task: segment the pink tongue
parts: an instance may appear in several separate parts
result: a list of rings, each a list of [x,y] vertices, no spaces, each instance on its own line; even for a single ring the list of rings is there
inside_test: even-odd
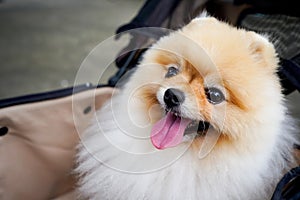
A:
[[[160,120],[155,124],[154,125],[151,132],[151,140],[154,146],[158,149],[163,149],[176,146],[177,145],[182,142],[183,135],[186,128],[191,121],[191,120],[183,118],[177,117],[169,111],[166,116]]]

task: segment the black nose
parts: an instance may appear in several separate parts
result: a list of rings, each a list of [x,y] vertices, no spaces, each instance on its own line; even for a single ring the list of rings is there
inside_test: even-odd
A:
[[[166,90],[164,96],[164,101],[166,104],[167,108],[172,108],[180,105],[184,101],[185,97],[183,92],[177,89],[171,88],[170,88]]]

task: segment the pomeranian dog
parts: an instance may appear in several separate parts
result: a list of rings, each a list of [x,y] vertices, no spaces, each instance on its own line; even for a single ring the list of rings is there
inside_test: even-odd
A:
[[[85,133],[79,146],[78,165],[76,172],[80,174],[79,189],[79,198],[88,199],[146,199],[183,200],[244,199],[255,200],[270,199],[277,183],[286,171],[295,163],[291,148],[296,140],[291,130],[292,122],[287,116],[279,80],[276,74],[278,59],[274,48],[267,38],[256,33],[233,27],[212,17],[202,15],[194,19],[181,29],[163,37],[144,54],[143,59],[132,76],[119,93],[115,94],[109,102],[98,111],[92,124]]]

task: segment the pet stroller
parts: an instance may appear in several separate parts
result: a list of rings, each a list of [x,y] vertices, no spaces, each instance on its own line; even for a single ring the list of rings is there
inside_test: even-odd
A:
[[[60,90],[1,100],[0,105],[0,138],[1,142],[0,163],[0,197],[5,200],[22,199],[75,199],[76,176],[72,172],[74,165],[75,147],[93,115],[95,110],[99,109],[112,95],[120,78],[128,71],[136,66],[142,54],[146,51],[150,44],[161,36],[168,33],[163,31],[158,33],[133,32],[132,37],[127,47],[122,50],[116,60],[116,64],[119,68],[118,72],[111,77],[108,84],[95,86],[87,84]],[[171,29],[177,29],[195,16],[204,8],[210,13],[217,17],[228,21],[238,26],[259,31],[265,31],[257,28],[263,27],[262,22],[268,23],[275,18],[260,18],[259,23],[255,20],[258,12],[267,15],[257,15],[261,17],[277,16],[275,23],[282,20],[299,20],[299,15],[293,2],[285,1],[280,4],[273,5],[267,1],[236,1],[236,6],[227,1],[198,1],[190,0],[186,1],[172,0],[148,0],[131,22],[119,28],[116,33],[121,33],[130,29],[144,27],[163,27]],[[281,66],[278,72],[286,95],[295,90],[300,90],[300,62],[299,45],[297,50],[293,50],[291,54],[281,54]],[[300,193],[299,183],[300,168],[295,168],[286,174],[277,186],[272,199],[299,199]],[[299,24],[291,28],[297,37],[293,41],[299,42],[300,31],[296,32]],[[290,43],[283,40],[284,48]],[[132,51],[128,49],[137,49]]]

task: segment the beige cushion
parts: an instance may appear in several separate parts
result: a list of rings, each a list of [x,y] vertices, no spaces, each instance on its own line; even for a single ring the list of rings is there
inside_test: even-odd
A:
[[[74,165],[75,148],[79,140],[79,136],[87,126],[95,110],[100,108],[104,101],[111,97],[113,90],[112,88],[102,88],[95,90],[91,90],[79,93],[73,96],[73,101],[71,96],[63,98],[9,107],[0,110],[0,127],[8,127],[8,133],[0,138],[0,199],[6,200],[25,199],[74,199],[75,195],[74,191],[76,180],[71,172]]]

